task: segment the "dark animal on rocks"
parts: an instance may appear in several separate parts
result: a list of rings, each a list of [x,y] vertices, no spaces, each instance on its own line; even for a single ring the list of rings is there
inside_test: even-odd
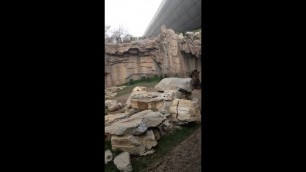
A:
[[[192,78],[191,83],[192,88],[195,89],[201,89],[201,84],[199,78],[199,74],[200,72],[196,69],[192,71],[189,77]]]
[[[192,92],[190,92],[184,89],[180,88],[179,89],[178,91],[182,93],[185,97],[186,99],[190,100],[191,98]]]

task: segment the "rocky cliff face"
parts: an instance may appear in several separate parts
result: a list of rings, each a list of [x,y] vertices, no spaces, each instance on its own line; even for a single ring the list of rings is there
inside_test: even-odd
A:
[[[155,75],[163,75],[167,74],[169,76],[188,77],[188,76],[192,70],[197,69],[201,71],[201,32],[193,33],[186,33],[185,36],[176,34],[172,29],[167,29],[164,25],[161,28],[161,33],[156,37],[145,40],[135,42],[118,44],[106,44],[105,49],[105,87],[109,87],[126,83],[131,79],[136,80],[140,79],[142,76],[151,77]]]

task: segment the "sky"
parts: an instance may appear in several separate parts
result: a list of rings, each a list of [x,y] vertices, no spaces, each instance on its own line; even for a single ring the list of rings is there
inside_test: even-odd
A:
[[[146,29],[162,1],[163,0],[105,0],[105,24],[110,25],[112,30],[113,29],[120,27],[118,26],[120,25],[124,27],[132,36],[138,37],[143,36],[144,33]]]

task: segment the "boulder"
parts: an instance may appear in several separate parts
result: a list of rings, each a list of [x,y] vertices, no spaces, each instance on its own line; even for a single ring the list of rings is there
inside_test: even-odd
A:
[[[133,92],[132,92],[126,102],[127,108],[131,107],[131,99],[149,99],[155,97],[156,97],[162,93],[155,93],[143,91],[135,91]]]
[[[163,131],[170,131],[173,127],[173,126],[167,118],[162,124],[161,126]]]
[[[143,117],[148,113],[153,111],[149,110],[145,110],[128,117],[121,120],[119,120],[115,122],[110,125],[106,125],[105,129],[105,133],[107,134],[118,135],[131,134],[142,122]],[[117,114],[117,119],[121,116],[122,118],[126,115],[124,114],[122,115],[118,115]],[[109,122],[108,123],[105,124],[109,124]],[[110,116],[109,118],[111,118]],[[111,120],[107,120],[109,121]]]
[[[162,106],[162,97],[160,97],[161,93],[154,92],[138,91],[131,93],[131,94],[126,103],[128,107],[130,107],[141,110],[146,110],[150,109],[156,111]]]
[[[162,97],[163,100],[167,101],[171,101],[176,98],[179,98],[177,97],[179,92],[175,90],[167,90],[165,91],[159,96]]]
[[[184,94],[178,91],[172,90],[167,90],[162,93],[156,92],[147,92],[141,91],[132,93],[127,101],[128,107],[126,107],[126,112],[129,108],[141,110],[150,110],[154,111],[163,112],[164,111],[169,112],[169,108],[171,104],[172,101],[176,98],[185,98]]]
[[[125,112],[123,113],[126,114],[128,116],[130,116],[136,113],[140,112],[140,110],[139,109],[131,108],[126,108]]]
[[[106,164],[112,160],[113,156],[110,150],[109,149],[105,151],[105,164]]]
[[[142,123],[142,119],[140,118],[138,119],[126,119],[116,122],[109,126],[106,126],[105,129],[105,133],[108,134],[121,136],[120,135],[130,134]]]
[[[129,117],[125,114],[123,113],[119,113],[117,114],[113,114],[105,115],[105,126],[108,126],[117,121],[120,119],[126,118]]]
[[[137,136],[130,135],[118,136],[112,136],[111,141],[113,151],[114,150],[119,150],[128,152],[132,155],[143,155],[153,147],[155,147],[157,144],[157,140],[156,142],[155,136],[152,130],[147,130],[145,134]]]
[[[166,118],[165,116],[158,112],[150,112],[146,114],[143,119],[143,122],[146,126],[151,127],[155,127],[161,124]]]
[[[185,91],[190,92],[192,91],[191,82],[192,79],[190,78],[165,78],[161,80],[154,88],[158,90],[158,91],[162,91],[173,90],[178,91],[180,89],[187,90]]]
[[[138,135],[143,133],[149,127],[155,127],[161,124],[166,118],[164,115],[159,112],[154,112],[151,110],[146,110],[135,114],[126,118],[126,114],[117,114],[117,116],[112,116],[107,118],[106,121],[105,133],[108,134],[121,136],[122,135],[126,135],[131,134]],[[109,121],[114,121],[115,119],[119,119],[115,122],[111,122]],[[124,118],[125,119],[120,119],[120,118]]]
[[[148,128],[148,126],[143,123],[141,123],[132,133],[132,135],[140,135],[144,133]]]
[[[114,163],[116,166],[118,170],[125,172],[130,172],[132,171],[132,167],[130,158],[130,154],[128,152],[124,152],[120,154],[114,158]]]
[[[108,111],[111,112],[116,111],[122,108],[123,107],[122,103],[116,100],[105,100],[105,104],[108,108]]]
[[[186,123],[187,122],[192,122],[196,121],[199,117],[200,115],[200,111],[197,104],[198,104],[198,102],[189,100],[181,99],[175,99],[172,103],[171,107],[170,108],[170,114],[171,112],[173,122],[178,122],[182,124]]]

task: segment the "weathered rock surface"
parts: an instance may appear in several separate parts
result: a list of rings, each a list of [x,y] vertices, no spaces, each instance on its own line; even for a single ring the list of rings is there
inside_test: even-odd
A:
[[[114,98],[117,94],[116,92],[105,92],[105,100]]]
[[[116,166],[118,170],[125,172],[130,172],[132,171],[132,167],[130,158],[130,154],[128,152],[124,152],[120,154],[114,158],[114,163]]]
[[[185,36],[176,34],[172,29],[168,29],[164,26],[162,26],[160,34],[155,38],[142,41],[118,44],[105,44],[105,86],[108,87],[123,84],[129,82],[130,79],[136,80],[140,79],[142,76],[151,77],[155,75],[162,75],[167,74],[171,76],[188,77],[188,72],[194,69],[201,69],[201,36],[200,32],[196,33],[187,33]]]
[[[110,150],[106,150],[105,153],[105,164],[106,164],[112,160],[113,156]]]
[[[163,132],[171,132],[175,130],[175,127],[173,123],[170,123],[170,121],[168,119],[166,120],[162,123],[161,128]]]
[[[116,96],[118,91],[123,89],[127,86],[118,86],[120,87],[112,86],[114,87],[109,87],[105,89],[105,99],[108,100],[106,99],[111,99],[115,97]]]
[[[106,46],[105,53],[110,54],[119,55],[123,55],[124,53],[135,54],[141,53],[150,52],[151,50],[158,49],[156,42],[154,39],[147,39],[149,40],[136,42],[117,44],[118,43],[112,44],[106,44]]]
[[[200,111],[197,104],[199,103],[195,101],[193,101],[182,99],[175,99],[172,103],[171,107],[170,108],[170,112],[172,116],[172,120],[175,122],[193,122],[200,118]]]
[[[136,86],[138,87],[133,88],[132,93],[137,94],[137,93],[134,92],[146,92],[147,91],[147,87],[140,86]],[[126,108],[129,108],[131,104],[131,96],[134,94],[131,94],[127,100],[126,101],[126,106],[127,104]]]
[[[146,124],[142,123],[132,132],[132,135],[140,135],[144,133],[148,128],[148,126]]]
[[[197,57],[197,58],[201,58],[201,31],[199,32],[194,33],[192,32],[187,32],[185,37],[182,39],[181,40],[180,48],[182,52],[189,53]]]
[[[161,124],[166,118],[165,116],[158,112],[154,112],[151,110],[146,110],[135,114],[127,118],[122,119],[112,123],[109,121],[113,121],[116,119],[123,118],[125,114],[122,114],[115,116],[108,117],[106,121],[105,133],[108,134],[121,136],[119,135],[126,135],[131,134],[136,132],[136,134],[142,131],[142,128],[138,128],[141,124],[146,126],[149,127],[156,127],[156,126]]]
[[[167,101],[171,101],[175,99],[176,97],[177,99],[179,95],[178,94],[179,92],[175,90],[166,90],[159,96],[163,98],[163,100]]]
[[[132,92],[127,101],[126,100],[127,107],[130,107],[141,110],[146,110],[151,109],[155,110],[159,108],[161,106],[162,98],[158,98],[161,94],[162,93],[153,92],[139,91],[135,91],[137,92]]]
[[[148,126],[149,127],[155,127],[161,124],[166,118],[165,116],[158,112],[150,112],[143,117],[143,121],[144,125]]]
[[[123,107],[122,103],[117,101],[118,100],[105,100],[105,104],[108,108],[108,111],[111,112],[116,111],[122,108]]]
[[[191,82],[192,79],[190,78],[165,78],[161,80],[154,88],[160,91],[174,90],[177,91],[180,89],[183,89],[187,91],[187,92],[191,92],[192,91]]]
[[[136,113],[140,112],[140,110],[138,109],[132,108],[128,108],[126,105],[126,109],[124,113],[125,114],[128,116],[130,116]]]
[[[173,90],[167,90],[162,93],[156,92],[137,91],[132,93],[131,94],[126,102],[127,106],[126,105],[127,111],[129,107],[130,108],[141,110],[150,110],[162,112],[164,111],[168,111],[172,101],[176,98],[186,98],[185,94],[179,91]]]
[[[128,152],[132,155],[143,155],[148,151],[150,150],[158,144],[155,138],[155,136],[152,130],[147,130],[145,134],[143,135],[135,136],[131,135],[117,136],[112,136],[111,141],[113,151],[114,150],[119,150]]]
[[[124,113],[119,113],[117,114],[113,114],[105,115],[105,126],[108,126],[117,121],[120,119],[126,118],[129,116]]]
[[[128,118],[130,119],[126,119],[113,123],[112,125],[108,126],[105,127],[105,132],[106,134],[119,135],[130,134],[142,123],[142,119],[141,118],[137,119],[132,119]]]

